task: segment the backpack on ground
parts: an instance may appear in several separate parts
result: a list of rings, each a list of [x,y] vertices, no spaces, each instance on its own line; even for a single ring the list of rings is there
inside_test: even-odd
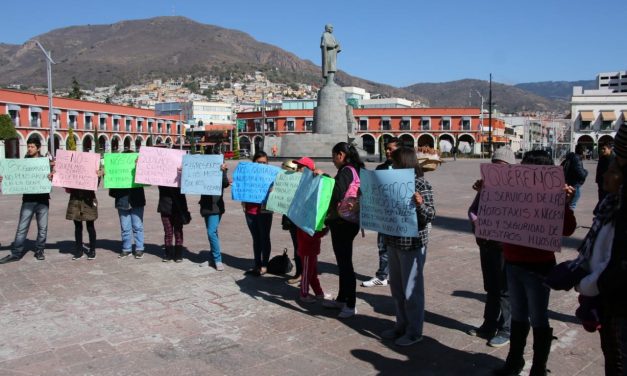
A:
[[[285,247],[283,254],[275,256],[269,260],[267,268],[267,272],[271,274],[280,275],[286,274],[292,271],[293,267],[293,264],[289,257],[287,253],[289,251]]]

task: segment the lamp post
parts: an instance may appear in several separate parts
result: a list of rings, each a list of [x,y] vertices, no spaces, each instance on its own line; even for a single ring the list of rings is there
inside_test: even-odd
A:
[[[48,93],[49,107],[49,116],[50,136],[49,145],[51,145],[48,150],[53,159],[55,155],[54,135],[53,112],[52,86],[51,69],[51,64],[56,64],[51,57],[51,51],[46,51],[39,41],[35,40],[36,44],[41,50],[44,54],[46,58]]]
[[[184,125],[182,121],[182,112],[183,110],[182,105],[179,109],[179,115],[180,133],[181,135],[179,139],[179,149],[182,150],[183,148],[183,143],[185,131],[185,129]]]
[[[480,157],[482,160],[483,156],[483,115],[484,111],[483,110],[484,98],[478,90],[474,90],[479,96],[481,100],[480,115]]]
[[[489,97],[488,101],[489,111],[489,118],[488,139],[488,149],[489,147],[488,155],[491,159],[492,155],[492,146],[493,148],[492,141],[492,75],[490,72],[489,89]]]

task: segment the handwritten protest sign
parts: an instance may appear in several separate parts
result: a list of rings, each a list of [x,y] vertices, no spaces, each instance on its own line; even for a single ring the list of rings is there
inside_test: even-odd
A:
[[[98,172],[100,165],[100,155],[96,153],[81,152],[62,150],[57,150],[55,162],[54,173],[52,184],[53,186],[77,189],[96,191],[98,184]]]
[[[182,164],[182,158],[187,152],[183,150],[152,147],[145,146],[140,149],[135,178],[135,183],[175,187],[180,186],[180,173],[178,169]]]
[[[49,160],[46,158],[26,158],[24,159],[6,159],[2,161],[0,170],[3,177],[2,186],[2,194],[29,194],[50,193],[52,185],[48,177],[50,170]]]
[[[222,195],[222,181],[223,173],[220,166],[224,163],[223,155],[184,155],[182,163],[181,192],[185,194],[218,195]]]
[[[332,191],[335,181],[328,177],[320,175],[314,176],[310,170],[305,169],[304,172],[287,213],[288,218],[298,227],[310,235],[313,235],[317,231],[322,230],[328,209]]]
[[[402,169],[371,171],[360,169],[361,190],[360,205],[360,223],[363,228],[373,230],[387,235],[407,237],[418,237],[418,227],[415,203],[413,197],[415,190],[414,169]]]
[[[143,185],[135,183],[136,163],[138,157],[138,153],[104,153],[104,168],[105,172],[104,179],[104,188],[131,188],[142,187]]]
[[[552,251],[559,251],[561,246],[563,223],[565,207],[564,178],[563,169],[559,166],[481,164],[481,172],[483,181],[475,231],[476,237]]]
[[[280,171],[277,175],[271,192],[270,192],[266,206],[267,209],[280,214],[286,214],[289,208],[297,189],[303,173],[288,171]]]
[[[267,198],[269,189],[274,181],[276,176],[281,170],[275,166],[264,164],[248,162],[240,162],[236,168],[233,175],[233,183],[231,188],[233,200],[254,203],[263,203]]]

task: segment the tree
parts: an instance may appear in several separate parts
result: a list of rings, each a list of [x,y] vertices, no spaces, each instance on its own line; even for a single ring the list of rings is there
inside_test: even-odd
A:
[[[233,159],[238,160],[240,159],[239,146],[239,133],[238,127],[239,129],[239,124],[236,123],[236,125],[233,131],[233,148],[234,154]]]
[[[72,88],[67,98],[71,98],[80,100],[83,96],[83,92],[81,91],[80,86],[78,82],[74,76],[72,79]]]
[[[68,135],[68,139],[66,147],[68,151],[76,151],[76,146],[77,148],[76,141],[74,135],[73,128],[69,128]]]
[[[16,131],[12,120],[10,116],[3,113],[0,117],[0,140],[5,141],[3,140],[8,140],[13,139],[18,137],[17,131]]]

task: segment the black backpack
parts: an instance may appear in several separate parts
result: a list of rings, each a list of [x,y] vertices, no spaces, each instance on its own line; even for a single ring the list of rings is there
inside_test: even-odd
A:
[[[269,260],[267,268],[267,272],[271,274],[280,275],[286,274],[290,272],[293,268],[293,264],[289,257],[287,253],[287,248],[285,248],[283,254],[275,256]]]

